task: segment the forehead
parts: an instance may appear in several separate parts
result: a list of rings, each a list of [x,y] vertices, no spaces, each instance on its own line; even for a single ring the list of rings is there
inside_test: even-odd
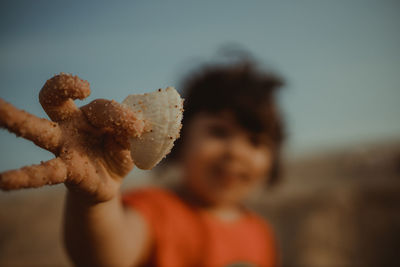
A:
[[[258,133],[254,133],[248,129],[242,126],[235,117],[233,113],[229,111],[220,111],[222,112],[211,113],[207,112],[203,112],[199,113],[192,117],[188,128],[195,132],[199,131],[200,132],[207,129],[207,127],[212,127],[216,126],[218,127],[222,127],[226,130],[243,134],[248,135],[258,135]]]
[[[235,119],[233,114],[231,112],[227,111],[223,111],[214,113],[206,112],[201,112],[192,117],[190,124],[196,125],[199,124],[218,124],[229,127],[239,127],[239,125]]]
[[[227,110],[219,112],[214,113],[206,112],[201,112],[192,117],[186,128],[185,133],[188,129],[191,134],[201,134],[203,131],[209,129],[206,127],[223,127],[225,130],[233,132],[241,135],[245,135],[252,138],[255,138],[261,143],[268,146],[273,146],[270,138],[265,132],[259,131],[255,131],[251,129],[242,123],[236,118],[235,114]]]

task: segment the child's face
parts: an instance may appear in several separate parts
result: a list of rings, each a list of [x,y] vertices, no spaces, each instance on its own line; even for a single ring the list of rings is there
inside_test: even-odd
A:
[[[202,113],[195,116],[190,122],[187,129],[183,148],[182,159],[184,167],[185,182],[194,195],[201,198],[201,200],[213,205],[230,205],[238,203],[241,200],[256,186],[263,182],[268,175],[271,166],[272,158],[271,152],[267,144],[262,141],[261,137],[249,132],[237,124],[232,115],[228,112],[222,112],[217,114]]]

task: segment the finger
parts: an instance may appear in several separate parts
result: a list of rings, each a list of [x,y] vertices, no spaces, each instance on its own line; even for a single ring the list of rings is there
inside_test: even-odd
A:
[[[123,177],[128,174],[131,169],[133,168],[134,164],[131,158],[129,144],[121,144],[121,142],[116,141],[112,136],[108,136],[105,140],[105,159],[110,170],[114,173],[121,177]]]
[[[18,109],[11,104],[1,99],[0,100],[0,126],[6,128],[17,135],[32,141],[38,146],[55,153],[59,147],[60,142],[61,138],[61,132],[60,128],[57,123],[41,118],[39,118],[22,110]]]
[[[93,101],[87,105],[81,108],[84,114],[88,120],[94,127],[102,129],[105,132],[112,134],[121,140],[125,139],[129,137],[136,137],[141,135],[145,128],[145,124],[143,120],[138,118],[134,112],[124,107],[120,104],[113,100],[98,99]]]
[[[88,82],[70,74],[61,73],[48,80],[46,82],[39,94],[39,100],[43,108],[51,119],[54,121],[61,121],[71,117],[82,112],[80,110],[73,101],[75,99],[83,99],[90,95],[90,87]]]
[[[48,185],[61,183],[65,181],[67,176],[67,170],[66,166],[63,161],[59,158],[55,158],[46,162],[36,165],[27,166],[17,170],[13,170],[1,173],[0,176],[0,188],[3,190],[12,190],[24,188],[29,188],[40,187],[44,185]]]

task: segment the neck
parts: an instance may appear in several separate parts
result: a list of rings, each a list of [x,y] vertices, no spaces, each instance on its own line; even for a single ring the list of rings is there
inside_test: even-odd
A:
[[[217,206],[207,210],[205,211],[223,221],[234,221],[240,219],[243,215],[243,211],[240,207],[232,206]]]
[[[187,203],[192,206],[200,209],[224,221],[233,221],[240,218],[243,214],[243,210],[242,206],[238,204],[226,203],[214,203],[207,201],[201,197],[197,195],[188,188],[183,186],[179,186],[173,190],[177,195]]]

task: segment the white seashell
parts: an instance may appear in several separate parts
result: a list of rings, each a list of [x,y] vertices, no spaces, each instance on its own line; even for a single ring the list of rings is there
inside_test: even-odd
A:
[[[174,142],[179,136],[181,125],[183,106],[183,100],[173,87],[169,87],[164,90],[160,89],[155,92],[136,95],[130,95],[121,103],[135,112],[139,118],[143,119],[146,124],[146,128],[149,127],[149,131],[144,133],[139,137],[131,138],[131,156],[136,166],[141,169],[151,169],[156,165],[171,151]]]

